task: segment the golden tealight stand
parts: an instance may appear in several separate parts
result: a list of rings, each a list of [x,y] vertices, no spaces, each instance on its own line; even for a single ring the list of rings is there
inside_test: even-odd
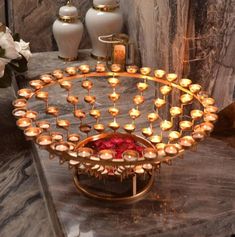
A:
[[[160,169],[161,163],[170,164],[178,157],[182,157],[185,150],[195,148],[197,143],[203,140],[213,129],[213,124],[217,119],[215,101],[207,93],[202,91],[201,86],[197,84],[193,84],[191,80],[186,78],[179,78],[173,73],[167,73],[162,70],[156,70],[152,73],[151,68],[147,67],[127,66],[125,72],[121,72],[121,66],[117,64],[111,65],[111,71],[107,71],[105,65],[99,62],[92,70],[89,65],[84,65],[69,67],[64,70],[58,69],[49,74],[42,75],[37,79],[29,82],[32,89],[26,88],[18,91],[19,99],[13,101],[14,109],[12,113],[16,118],[17,126],[24,131],[25,136],[49,152],[51,158],[58,156],[61,164],[67,162],[70,169],[73,169],[74,182],[77,189],[86,195],[93,198],[103,200],[125,202],[136,200],[148,192],[154,183],[155,171]],[[70,131],[71,121],[60,117],[60,111],[58,106],[50,104],[49,98],[54,96],[45,89],[59,84],[62,91],[67,92],[66,103],[71,105],[73,117],[78,121],[80,128],[76,131]],[[122,78],[128,78],[136,81],[137,94],[132,99],[133,105],[126,114],[127,123],[119,124],[120,109],[117,103],[122,95],[117,89],[122,82]],[[107,110],[112,119],[106,124],[103,122],[101,110],[97,107],[97,100],[94,90],[96,77],[100,80],[106,80],[107,85],[110,89],[107,99],[112,105]],[[99,150],[94,149],[90,145],[97,141],[108,141],[113,138],[128,139],[142,147],[141,151],[130,149],[124,150],[118,159],[115,150],[107,148]],[[108,180],[129,185],[129,191],[122,194],[113,194],[109,192],[97,190],[96,186],[87,188],[79,178],[84,175],[98,181],[104,179],[104,186]],[[53,127],[51,122],[39,119],[39,112],[30,110],[27,105],[32,98],[41,101],[45,108],[44,113],[51,117],[57,127]],[[152,104],[150,111],[146,112],[141,111],[146,101],[146,97],[150,86],[155,86],[155,82],[160,84],[159,91],[155,95],[154,99],[147,102]],[[83,100],[88,106],[88,111],[78,107],[82,97],[72,92],[73,81],[81,81],[81,90],[86,91]],[[149,125],[145,127],[141,127],[142,135],[137,135],[136,128],[140,125],[136,122],[141,115]],[[173,105],[168,103],[168,98],[174,90],[179,90],[177,103]],[[168,117],[163,118],[160,110],[169,105]],[[84,123],[86,117],[93,118],[94,123]],[[81,139],[83,133],[87,138]]]

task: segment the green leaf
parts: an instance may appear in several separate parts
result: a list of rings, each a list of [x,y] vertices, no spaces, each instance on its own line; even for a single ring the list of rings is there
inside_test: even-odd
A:
[[[0,57],[2,57],[2,59],[5,55],[5,49],[4,49],[0,47]]]
[[[14,41],[20,42],[20,37],[19,33],[15,33],[13,36]]]
[[[6,88],[10,86],[11,86],[12,78],[12,74],[11,69],[7,66],[6,65],[4,74],[2,78],[0,78],[0,88]]]
[[[10,65],[13,69],[15,71],[19,73],[22,73],[27,71],[28,69],[27,65],[28,63],[26,59],[22,54],[21,56],[23,57],[20,59],[16,59],[11,61]]]

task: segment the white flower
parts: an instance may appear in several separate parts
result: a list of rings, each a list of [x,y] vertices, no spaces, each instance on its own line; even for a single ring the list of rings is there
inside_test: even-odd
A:
[[[17,51],[25,57],[28,62],[29,59],[32,55],[30,51],[29,43],[27,43],[21,39],[20,38],[20,42],[15,41],[15,46]]]
[[[4,55],[3,57],[10,60],[15,59],[20,57],[20,55],[16,49],[14,40],[13,39],[11,35],[9,30],[6,30],[6,32],[0,32],[0,46],[4,51]]]

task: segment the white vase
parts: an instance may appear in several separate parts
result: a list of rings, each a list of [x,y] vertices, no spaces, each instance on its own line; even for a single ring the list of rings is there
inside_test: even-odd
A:
[[[89,9],[86,15],[85,20],[86,25],[92,44],[92,53],[91,51],[92,56],[96,57],[97,58],[106,58],[107,56],[107,46],[105,43],[101,43],[98,39],[99,36],[109,35],[115,33],[120,33],[122,29],[123,23],[123,18],[121,13],[119,9],[119,6],[116,0],[93,0],[93,7]]]
[[[78,50],[81,40],[84,28],[79,18],[78,11],[76,7],[71,5],[69,2],[66,6],[62,6],[59,11],[59,15],[58,19],[54,21],[53,28],[53,32],[59,51],[59,58],[61,58],[68,61],[76,60],[78,56]]]

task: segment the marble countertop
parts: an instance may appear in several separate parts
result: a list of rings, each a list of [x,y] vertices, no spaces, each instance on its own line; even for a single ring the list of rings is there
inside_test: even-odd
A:
[[[53,231],[55,236],[83,237],[136,236],[160,236],[164,237],[185,236],[201,237],[206,236],[231,237],[235,232],[235,175],[234,171],[235,163],[235,150],[222,141],[210,138],[198,146],[198,152],[188,152],[183,160],[179,159],[174,162],[172,166],[163,166],[160,173],[156,175],[156,181],[152,190],[146,198],[135,204],[123,205],[113,205],[93,201],[78,193],[72,181],[72,175],[65,165],[59,167],[57,159],[49,160],[47,152],[36,147],[25,141],[20,131],[15,128],[14,120],[11,116],[11,108],[10,103],[14,96],[13,89],[8,92],[1,90],[1,103],[5,109],[0,111],[0,118],[4,118],[4,127],[0,129],[6,136],[0,138],[2,143],[6,145],[0,153],[1,157],[1,168],[0,179],[1,189],[0,197],[1,203],[0,236],[41,236],[45,237],[52,236]],[[29,65],[28,79],[36,78],[39,74],[49,72],[56,68],[63,68],[69,65],[84,62],[95,63],[88,56],[90,51],[82,51],[80,55],[80,62],[65,63],[57,59],[57,53],[35,53]],[[100,81],[96,92],[102,95],[106,89]],[[55,90],[55,98],[61,105],[64,98]],[[133,91],[127,88],[132,87],[127,81],[123,86],[122,91],[128,90],[131,95]],[[36,168],[42,193],[41,197],[34,168]],[[20,87],[27,86],[27,79],[19,82]],[[67,108],[62,106],[62,116],[67,116]],[[38,103],[33,103],[32,108],[42,109]],[[78,125],[73,123],[74,128]],[[45,200],[44,206],[42,196]]]

